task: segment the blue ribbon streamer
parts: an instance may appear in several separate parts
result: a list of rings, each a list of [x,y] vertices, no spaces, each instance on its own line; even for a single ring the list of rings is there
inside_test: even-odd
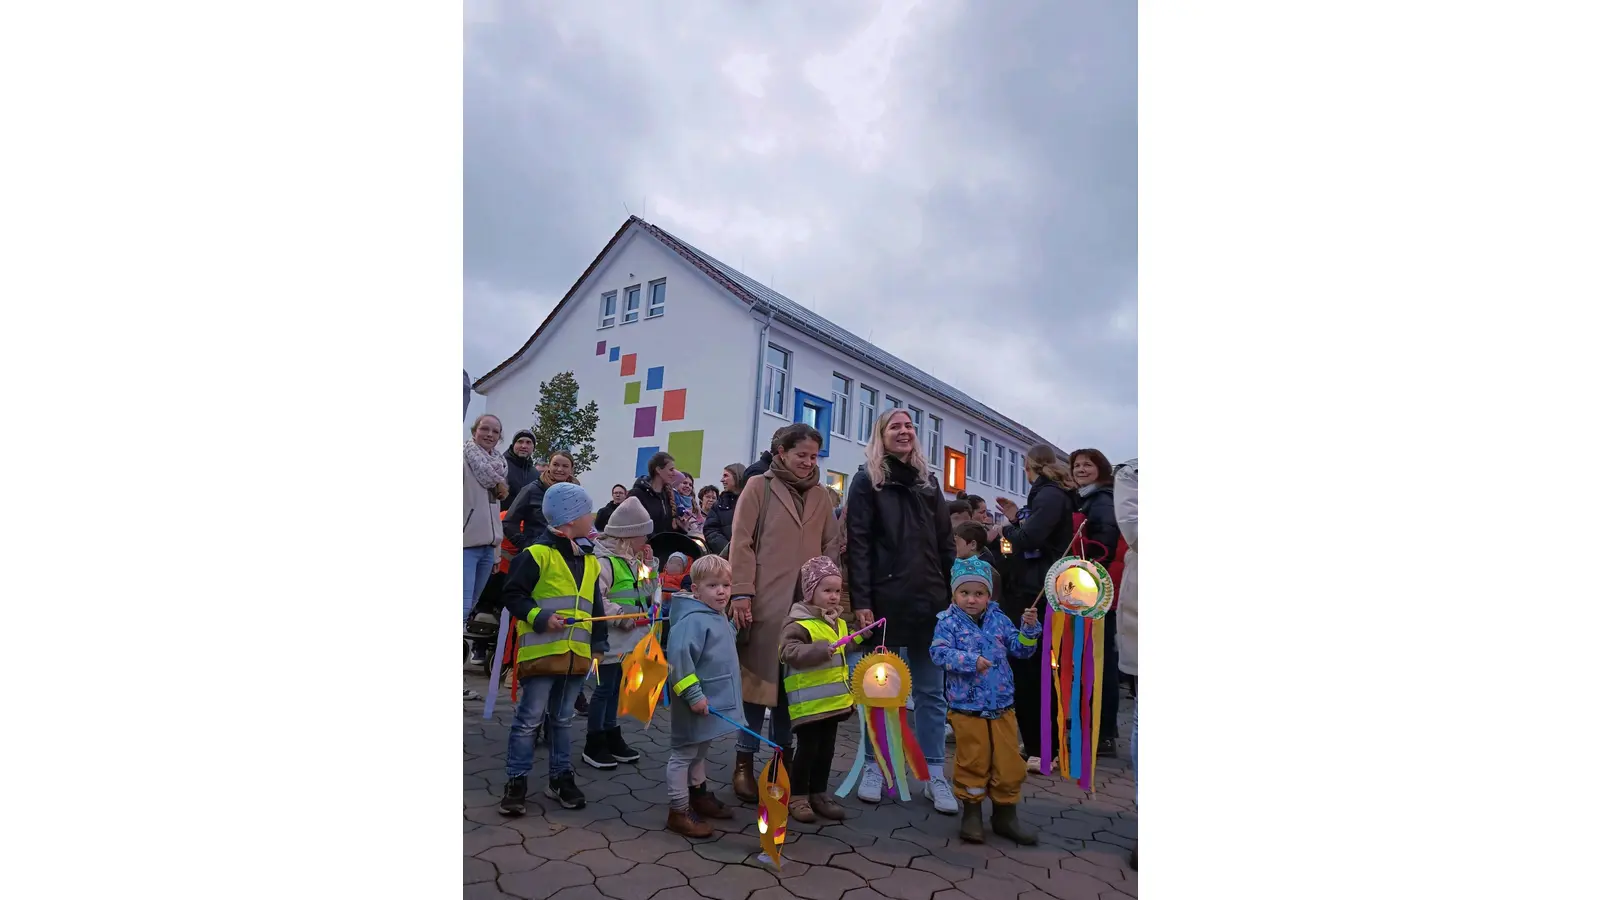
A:
[[[1074,616],[1071,621],[1073,633],[1073,673],[1070,697],[1065,699],[1069,706],[1069,746],[1066,750],[1069,766],[1069,778],[1075,779],[1079,777],[1082,762],[1081,715],[1079,699],[1081,695],[1084,651],[1084,637],[1081,617]]]
[[[868,733],[864,706],[857,704],[856,709],[860,726],[861,739],[858,743],[858,750],[854,763],[835,793],[836,797],[843,798],[847,797],[858,781],[863,772],[868,752],[867,747]]]
[[[490,681],[483,714],[485,720],[491,720],[498,692],[508,632],[511,628],[511,613],[508,607],[503,607],[493,657]]]

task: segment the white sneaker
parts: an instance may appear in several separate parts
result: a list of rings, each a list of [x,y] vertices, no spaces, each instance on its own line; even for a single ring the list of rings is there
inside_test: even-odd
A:
[[[936,811],[943,814],[954,815],[959,811],[959,806],[948,781],[943,775],[932,777],[925,785],[923,795],[933,802]]]
[[[881,802],[884,779],[879,766],[875,763],[868,763],[864,768],[857,794],[858,798],[863,802],[874,804]]]
[[[952,727],[949,723],[946,723],[944,727],[944,737],[947,744],[955,742],[955,734]]]
[[[1028,758],[1026,762],[1026,771],[1033,774],[1041,774],[1041,761],[1040,757],[1034,756]]]
[[[463,701],[474,701],[482,699],[479,694],[464,685],[463,694]]]

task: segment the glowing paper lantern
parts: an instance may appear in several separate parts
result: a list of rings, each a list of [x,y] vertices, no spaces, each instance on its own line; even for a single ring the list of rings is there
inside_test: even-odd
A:
[[[775,868],[781,868],[781,846],[785,841],[790,795],[790,781],[780,752],[774,754],[763,769],[758,790],[758,830],[763,850],[771,860]]]
[[[855,762],[836,793],[840,797],[847,796],[858,780],[865,765],[868,745],[885,779],[885,788],[889,796],[904,801],[912,798],[908,775],[925,782],[929,777],[928,766],[910,724],[905,705],[912,687],[911,675],[905,661],[881,647],[857,662],[852,678],[851,687],[862,726],[862,737]]]
[[[652,626],[641,641],[623,660],[623,677],[619,693],[619,713],[635,718],[648,727],[663,692],[668,672],[666,659],[656,634],[656,627]]]
[[[1050,764],[1052,736],[1061,751],[1056,757],[1062,777],[1076,780],[1082,789],[1093,794],[1104,666],[1104,630],[1100,622],[1110,610],[1114,595],[1111,577],[1100,563],[1070,555],[1056,562],[1047,573],[1044,592],[1049,601],[1044,622],[1044,651],[1051,665],[1041,668],[1041,692],[1056,694],[1058,715],[1052,724],[1047,709],[1041,719],[1041,748],[1046,770],[1057,767]]]

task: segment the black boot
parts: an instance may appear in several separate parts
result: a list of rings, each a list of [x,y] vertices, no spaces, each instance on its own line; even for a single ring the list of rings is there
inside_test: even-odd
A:
[[[1037,832],[1021,821],[1017,814],[1017,805],[1004,805],[996,803],[993,807],[991,823],[992,830],[998,835],[1010,838],[1020,845],[1033,845],[1037,843]]]
[[[528,780],[526,775],[509,778],[506,784],[500,806],[501,814],[509,816],[520,816],[525,815]]]
[[[1130,866],[1134,872],[1138,870],[1137,861],[1137,848],[1136,846],[1130,855]]]
[[[551,778],[546,790],[546,796],[557,801],[566,809],[582,809],[586,804],[586,799],[576,785],[574,773],[569,771]]]
[[[984,843],[984,836],[982,810],[982,802],[964,802],[962,819],[959,834],[961,840],[970,843]]]
[[[620,727],[613,727],[604,731],[607,747],[611,755],[617,762],[626,763],[632,763],[637,761],[641,754],[625,743],[622,736],[622,731]]]
[[[584,762],[592,767],[599,769],[613,769],[617,767],[618,761],[611,752],[606,736],[603,732],[589,732],[581,755]]]
[[[588,701],[584,693],[580,692],[575,699],[574,710],[576,714],[586,716],[588,712]]]

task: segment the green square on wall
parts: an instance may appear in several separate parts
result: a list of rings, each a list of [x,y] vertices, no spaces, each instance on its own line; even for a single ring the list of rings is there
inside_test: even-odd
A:
[[[624,401],[625,405],[636,404],[640,402],[642,382],[637,381],[633,381],[625,383],[625,396]]]
[[[701,478],[704,437],[704,430],[671,432],[668,437],[667,452],[673,456],[678,469],[697,478]]]

